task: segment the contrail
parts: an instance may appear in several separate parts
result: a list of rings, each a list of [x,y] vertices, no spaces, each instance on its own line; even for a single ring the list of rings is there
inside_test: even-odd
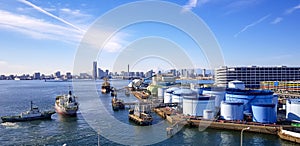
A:
[[[246,26],[240,31],[233,36],[236,37],[241,33],[245,31],[251,27],[252,27],[260,23],[270,16],[270,15],[271,14],[267,15],[252,23]]]
[[[25,0],[18,0],[21,2],[27,5],[32,7],[37,10],[55,19],[74,28],[75,29],[76,29],[82,32],[86,32],[86,31],[76,26],[65,20],[50,13],[40,7],[37,6],[33,4],[32,3]]]

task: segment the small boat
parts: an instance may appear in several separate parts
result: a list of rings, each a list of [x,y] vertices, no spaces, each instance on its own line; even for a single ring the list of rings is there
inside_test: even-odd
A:
[[[109,83],[107,78],[102,79],[105,81],[103,82],[101,88],[101,92],[105,94],[110,92],[111,90],[110,83]]]
[[[77,97],[73,95],[71,91],[69,91],[69,94],[60,95],[56,97],[55,105],[55,109],[57,113],[64,115],[71,116],[76,116],[77,114],[77,112],[79,108],[79,103],[77,101]]]
[[[23,112],[19,115],[15,116],[5,116],[1,117],[2,121],[5,122],[18,122],[29,121],[36,120],[51,119],[52,114],[56,113],[54,112],[56,111],[48,111],[40,112],[37,106],[33,107],[33,104],[31,100],[31,106],[30,110],[26,111],[27,112]]]
[[[120,109],[125,109],[125,106],[122,100],[118,99],[115,97],[113,97],[112,100],[112,107],[114,111],[116,111]]]
[[[117,95],[117,90],[113,87],[111,87],[110,92],[111,90],[111,95],[112,97],[116,97]]]
[[[136,105],[134,109],[130,109],[129,112],[129,120],[130,120],[136,123],[137,124],[142,126],[147,125],[151,125],[153,120],[153,119],[150,113],[149,109],[148,109],[144,107],[148,105],[138,105],[140,104]],[[148,110],[145,110],[146,109]]]

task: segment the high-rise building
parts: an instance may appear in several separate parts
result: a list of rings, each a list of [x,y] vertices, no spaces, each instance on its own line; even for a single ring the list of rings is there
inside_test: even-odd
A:
[[[249,88],[260,88],[260,82],[265,81],[299,81],[300,79],[300,67],[289,67],[285,66],[271,67],[259,67],[255,66],[247,67],[232,67],[222,66],[224,67],[217,68],[216,71],[215,77],[217,85],[226,86],[228,82],[235,80],[239,80],[244,82],[246,87]]]
[[[38,72],[36,72],[35,74],[34,72],[33,79],[37,80],[41,79],[40,73]]]
[[[59,71],[55,72],[55,76],[56,78],[60,78],[61,77],[61,73],[62,72]]]
[[[67,72],[66,75],[67,79],[72,79],[72,76],[70,72]]]
[[[93,79],[95,79],[96,81],[97,77],[97,61],[94,61],[93,64],[93,72],[92,70]]]

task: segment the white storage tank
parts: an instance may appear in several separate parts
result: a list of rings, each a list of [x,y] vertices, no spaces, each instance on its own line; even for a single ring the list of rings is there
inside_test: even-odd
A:
[[[195,97],[188,96],[184,96],[183,99],[183,113],[184,115],[195,116],[203,116],[203,111],[206,110],[210,110],[214,112],[215,106],[214,108],[215,101],[215,97],[210,96],[206,95],[200,95],[199,97],[193,96]]]
[[[214,111],[205,109],[203,112],[203,119],[209,120],[213,120],[214,118]]]
[[[290,121],[293,121],[300,122],[300,99],[287,99],[286,104],[286,119]]]
[[[183,101],[183,97],[194,98],[198,97],[197,96],[197,93],[194,91],[190,89],[183,88],[181,89],[175,90],[172,95],[172,102],[175,103],[182,103]]]
[[[230,81],[228,84],[228,88],[233,88],[238,89],[245,90],[245,84],[241,81],[236,80],[234,81]]]
[[[158,88],[158,92],[157,96],[158,94],[158,99],[163,99],[164,98],[164,94],[167,88],[168,89],[167,87],[166,87],[160,87]]]
[[[172,95],[174,91],[180,89],[179,87],[171,87],[167,89],[166,89],[164,93],[164,103],[172,103],[173,102],[172,99]]]
[[[243,120],[244,115],[243,114],[243,102],[231,101],[225,101],[221,102],[221,118],[225,119],[226,120]]]
[[[215,88],[203,88],[202,94],[205,94],[215,96],[215,106],[218,110],[220,107],[220,105],[223,100],[224,102],[225,96],[225,88],[217,87],[213,87]]]

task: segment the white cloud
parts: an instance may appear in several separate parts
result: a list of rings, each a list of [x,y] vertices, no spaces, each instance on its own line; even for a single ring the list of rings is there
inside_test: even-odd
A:
[[[282,17],[278,17],[274,19],[271,23],[272,24],[276,24],[280,23],[283,19]]]
[[[296,6],[287,10],[286,10],[285,14],[290,14],[297,10],[298,9],[300,9],[300,4]]]
[[[65,27],[47,22],[41,19],[38,19],[27,16],[14,14],[6,11],[0,10],[0,29],[6,29],[4,30],[19,32],[37,39],[45,39],[58,40],[76,42],[80,40],[83,34],[83,33],[79,31],[72,28]]]
[[[59,17],[64,19],[65,20],[69,21],[67,22],[72,22],[72,24],[76,24],[76,26],[80,26],[82,28],[87,28],[89,24],[93,22],[95,18],[92,17],[94,16],[85,13],[80,10],[76,9],[77,10],[73,10],[68,8],[62,8],[60,9],[59,10]]]
[[[196,7],[197,5],[197,0],[189,0],[187,4],[183,6],[183,10],[182,11],[184,12],[191,11],[191,9]],[[207,2],[210,0],[202,0]]]
[[[67,25],[71,26],[71,27],[76,29],[82,32],[84,32],[86,31],[82,29],[63,19],[52,14],[38,6],[37,6],[30,2],[25,0],[18,0],[21,2],[29,6],[30,6],[38,11],[47,15]]]
[[[107,42],[103,49],[104,49],[104,51],[112,53],[117,52],[118,52],[128,44],[128,42],[123,39],[129,36],[129,34],[128,33],[120,32],[118,33]]]
[[[234,35],[234,37],[237,37],[240,33],[244,32],[250,28],[260,23],[266,19],[270,16],[270,15],[270,14],[263,17],[256,21],[255,21],[248,25],[244,27],[244,28]]]
[[[298,5],[286,10],[284,13],[284,14],[283,13],[281,17],[274,18],[276,19],[272,21],[271,24],[277,24],[281,22],[282,20],[283,22],[283,19],[284,15],[289,15],[293,13],[295,11],[299,9],[300,9],[300,4],[298,4]]]

